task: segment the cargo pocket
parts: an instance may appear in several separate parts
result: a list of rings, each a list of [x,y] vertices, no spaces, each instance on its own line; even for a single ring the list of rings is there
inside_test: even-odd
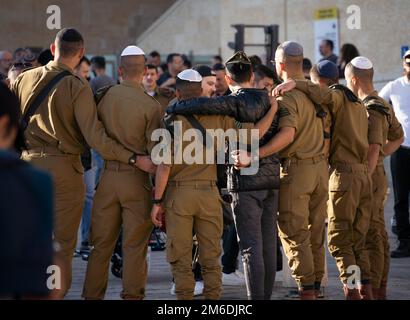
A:
[[[334,222],[329,222],[328,227],[328,242],[330,251],[333,252],[337,251],[342,248],[352,245],[353,236],[352,231],[352,227],[348,221],[332,221]]]
[[[73,161],[75,162],[72,162],[72,165],[75,171],[76,172],[80,174],[84,174],[84,169],[81,163],[82,162],[77,161]]]
[[[330,177],[329,182],[329,193],[330,199],[333,203],[335,205],[339,202],[340,202],[343,197],[349,189],[351,186],[352,174],[350,173],[344,173],[342,174],[337,172],[333,172]]]
[[[280,181],[279,198],[279,212],[285,213],[286,212],[292,212],[292,207],[293,192],[292,183],[293,177],[289,175],[283,175]]]
[[[166,247],[166,252],[167,262],[169,263],[173,263],[177,261],[178,259],[178,253],[176,248],[175,247],[175,241],[171,238],[167,238]]]

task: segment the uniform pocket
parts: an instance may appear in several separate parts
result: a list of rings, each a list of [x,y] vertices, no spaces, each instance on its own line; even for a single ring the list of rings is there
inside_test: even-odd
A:
[[[178,251],[176,250],[174,240],[171,238],[167,238],[166,247],[166,252],[167,262],[169,263],[173,263],[177,261],[178,259]]]
[[[348,191],[351,185],[351,183],[352,177],[350,173],[344,173],[342,174],[337,172],[333,172],[330,177],[329,184],[329,191],[334,192],[344,192]]]
[[[75,171],[80,174],[84,174],[84,169],[81,163],[82,162],[78,162],[76,162],[78,161],[72,162],[72,165]]]

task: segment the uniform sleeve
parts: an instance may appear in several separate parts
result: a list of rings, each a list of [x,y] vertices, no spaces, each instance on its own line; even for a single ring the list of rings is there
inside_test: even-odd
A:
[[[391,99],[390,98],[391,94],[391,90],[392,82],[389,82],[389,83],[385,85],[379,93],[379,96],[385,100],[391,103]]]
[[[308,80],[296,80],[296,88],[306,94],[314,103],[319,104],[330,104],[332,101],[332,90],[329,88],[325,86],[321,86],[314,83]]]
[[[386,143],[385,142],[383,136],[383,127],[384,121],[387,121],[385,116],[379,112],[374,110],[368,110],[369,115],[368,122],[369,120],[368,135],[368,140],[369,144],[376,144],[382,146]]]
[[[403,137],[404,136],[404,132],[402,126],[398,120],[395,115],[395,113],[392,107],[390,107],[391,111],[391,124],[388,131],[387,139],[390,141],[394,141],[399,139]]]
[[[86,141],[91,148],[97,150],[105,160],[116,160],[128,164],[133,153],[122,146],[112,139],[108,137],[102,123],[98,120],[97,113],[97,109],[94,101],[92,92],[90,86],[85,86],[80,92],[74,103],[74,116]]]
[[[286,127],[290,127],[294,128],[298,131],[298,117],[297,106],[296,101],[288,95],[284,95],[284,96],[278,98],[278,105],[279,125],[279,129]]]
[[[151,107],[152,112],[147,116],[145,133],[146,143],[147,149],[149,153],[150,154],[153,148],[156,144],[156,142],[151,139],[153,131],[161,127],[161,120],[162,110],[160,105],[158,102],[154,102],[156,103]]]

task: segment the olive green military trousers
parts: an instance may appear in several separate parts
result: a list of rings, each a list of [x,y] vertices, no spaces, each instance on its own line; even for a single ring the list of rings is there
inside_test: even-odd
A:
[[[216,300],[220,298],[222,285],[222,272],[220,264],[221,248],[221,240],[223,228],[223,222],[221,200],[218,190],[214,182],[208,181],[200,181],[174,182],[170,181],[165,199],[167,242],[167,260],[170,264],[175,283],[177,300],[193,300],[195,284],[194,276],[192,272],[192,257],[193,233],[195,233],[199,244],[199,262],[202,268],[202,274],[204,281],[204,298],[210,300]]]
[[[54,154],[46,152],[54,152],[45,148],[22,153],[22,159],[50,173],[53,179],[54,189],[54,199],[55,211],[53,232],[54,240],[58,245],[62,262],[64,265],[60,266],[63,271],[62,275],[64,283],[63,287],[65,290],[64,294],[71,288],[72,275],[71,264],[77,241],[77,233],[81,220],[84,202],[85,192],[85,188],[83,180],[83,168],[81,163],[80,156],[59,154],[57,149]]]
[[[388,182],[383,164],[376,167],[376,169],[372,176],[373,192],[373,198],[371,208],[371,216],[369,228],[366,239],[366,245],[369,255],[372,287],[377,289],[381,287],[381,283],[386,283],[388,278],[390,259],[390,249],[385,225],[384,214],[384,207],[387,195]]]
[[[280,188],[278,221],[279,233],[292,275],[299,287],[307,290],[313,290],[315,282],[321,282],[325,272],[325,234],[326,204],[328,197],[328,165],[325,157],[320,156],[316,158],[301,160],[287,160],[282,165]]]
[[[82,297],[86,299],[97,300],[104,298],[107,286],[110,261],[122,226],[123,230],[122,248],[123,254],[123,267],[122,278],[123,290],[121,294],[121,298],[139,300],[145,298],[145,288],[147,276],[147,265],[146,260],[149,239],[153,228],[150,216],[151,204],[151,198],[149,176],[138,169],[115,161],[106,161],[104,170],[95,195],[93,207],[90,231],[90,242],[93,247],[89,257]]]
[[[328,245],[331,255],[335,258],[337,266],[339,270],[342,283],[356,283],[360,281],[364,284],[369,283],[371,278],[368,253],[366,249],[366,237],[369,227],[371,214],[372,188],[371,177],[369,176],[367,166],[363,164],[340,164],[332,166],[329,184],[328,221]]]

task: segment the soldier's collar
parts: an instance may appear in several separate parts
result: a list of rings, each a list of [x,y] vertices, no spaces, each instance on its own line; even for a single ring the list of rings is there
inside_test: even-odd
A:
[[[124,80],[120,83],[125,86],[130,87],[141,89],[142,89],[142,84],[137,84],[133,82],[125,80]]]
[[[306,80],[303,74],[297,74],[299,75],[295,75],[291,77],[292,79],[297,80]]]
[[[74,71],[71,68],[64,64],[60,62],[54,61],[50,61],[47,65],[48,67],[56,69],[64,70],[68,71],[72,73]]]

